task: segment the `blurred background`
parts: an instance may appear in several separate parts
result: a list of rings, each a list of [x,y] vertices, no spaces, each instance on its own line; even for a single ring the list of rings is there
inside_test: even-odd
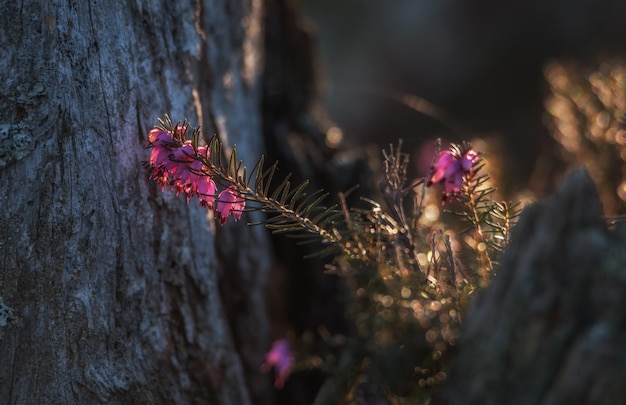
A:
[[[546,79],[546,70],[555,62],[590,70],[597,69],[600,64],[624,56],[626,41],[626,2],[617,0],[540,0],[510,1],[476,0],[472,1],[446,0],[431,1],[401,0],[386,2],[371,0],[300,0],[300,9],[310,20],[310,28],[317,36],[323,99],[331,119],[337,124],[346,139],[360,143],[374,142],[383,147],[400,138],[417,154],[424,141],[430,144],[436,136],[454,142],[478,137],[488,141],[489,148],[500,156],[502,166],[501,191],[507,196],[523,187],[540,196],[552,190],[565,165],[551,133],[551,121],[544,105],[552,90]],[[417,112],[393,97],[397,92],[418,97],[437,106],[444,118]]]
[[[597,184],[607,216],[626,214],[626,1],[610,0],[534,0],[501,2],[490,0],[396,0],[389,2],[369,0],[293,0],[298,13],[307,16],[306,29],[312,35],[316,49],[312,55],[300,45],[298,34],[290,36],[269,21],[266,30],[297,48],[283,58],[266,48],[267,100],[266,131],[281,164],[305,178],[318,175],[311,183],[335,194],[359,183],[365,196],[377,187],[367,188],[368,169],[378,169],[345,163],[330,169],[328,161],[336,162],[332,151],[312,152],[319,144],[301,140],[295,152],[283,151],[295,132],[308,134],[313,126],[304,118],[311,103],[308,98],[319,84],[321,101],[331,122],[322,123],[329,150],[365,150],[380,157],[382,149],[402,138],[404,151],[412,154],[413,176],[425,176],[434,156],[434,139],[458,143],[468,140],[485,156],[501,198],[514,201],[539,198],[552,192],[565,172],[575,165],[586,165]],[[312,347],[327,335],[349,334],[351,324],[345,317],[342,280],[323,274],[323,260],[301,260],[303,253],[289,241],[278,240],[276,252],[283,265],[272,272],[269,289],[275,338],[286,336],[302,345]],[[309,404],[324,379],[324,373],[299,370],[278,393],[278,403]],[[309,57],[315,60],[318,83],[309,83]],[[282,97],[295,91],[281,91],[290,85],[304,95],[293,100]],[[300,27],[301,21],[286,12],[288,21]],[[302,169],[308,156],[312,170]]]

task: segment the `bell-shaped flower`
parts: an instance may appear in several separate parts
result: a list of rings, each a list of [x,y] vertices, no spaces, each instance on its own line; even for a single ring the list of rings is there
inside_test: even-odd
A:
[[[183,172],[188,171],[187,165],[193,161],[194,149],[189,140],[183,146],[176,149],[172,151],[168,158],[168,162],[165,165],[165,169],[172,175],[176,174],[179,179],[183,175],[188,175],[188,173],[180,173]]]
[[[438,183],[444,179],[451,164],[453,164],[455,160],[453,153],[449,150],[445,150],[440,153],[436,163],[435,162],[434,171],[430,179],[428,180],[427,185],[428,187],[434,183]]]
[[[464,171],[467,172],[471,171],[474,165],[475,165],[479,162],[480,158],[478,154],[478,153],[471,149],[469,149],[463,156],[460,160],[461,161],[461,165]]]
[[[149,160],[149,165],[156,169],[160,169],[164,164],[168,162],[169,155],[171,154],[171,150],[164,146],[156,143],[151,152]]]
[[[231,185],[219,194],[216,209],[216,213],[220,216],[220,221],[223,225],[225,223],[229,215],[232,215],[236,222],[239,220],[245,207],[245,199],[241,197],[236,188],[237,187]]]
[[[458,147],[453,147],[452,150],[445,150],[440,153],[432,170],[433,173],[427,182],[427,186],[437,183],[444,185],[444,193],[441,201],[444,202],[449,196],[460,193],[464,179],[470,176],[473,168],[478,162],[480,158],[478,154],[473,149],[468,149],[461,155]]]
[[[287,380],[295,362],[295,359],[292,354],[288,341],[284,339],[280,339],[275,341],[274,341],[270,350],[265,356],[265,360],[261,367],[263,372],[268,372],[273,367],[275,370],[275,386],[277,389],[281,389]]]
[[[172,144],[173,140],[173,136],[172,132],[161,129],[155,127],[149,132],[148,136],[149,144],[155,146]]]
[[[215,196],[217,189],[215,182],[208,176],[199,176],[198,180],[196,182],[196,192],[200,201],[200,205],[207,208],[212,209],[214,208],[214,204]]]

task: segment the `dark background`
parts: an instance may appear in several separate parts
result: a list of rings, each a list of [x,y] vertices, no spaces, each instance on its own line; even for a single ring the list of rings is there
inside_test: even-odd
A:
[[[325,104],[331,118],[343,131],[346,138],[360,143],[375,142],[382,146],[401,138],[412,148],[437,136],[456,142],[477,136],[491,141],[501,152],[503,165],[504,195],[528,186],[535,194],[543,195],[554,187],[554,181],[529,184],[539,153],[554,154],[555,146],[546,127],[543,103],[548,91],[542,71],[551,60],[570,61],[593,64],[605,59],[624,55],[626,39],[626,2],[609,0],[462,1],[458,0],[427,1],[401,0],[386,2],[371,0],[334,1],[330,0],[302,0],[299,5],[311,21],[311,28],[317,35]],[[422,97],[444,110],[461,129],[452,132],[441,122],[373,93],[381,89],[406,93]],[[559,168],[556,161],[553,170],[544,176],[555,176]]]

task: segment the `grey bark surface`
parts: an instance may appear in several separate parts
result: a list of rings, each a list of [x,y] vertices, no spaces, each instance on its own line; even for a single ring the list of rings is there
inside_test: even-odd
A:
[[[554,196],[526,209],[513,233],[512,239],[495,278],[470,309],[464,321],[461,340],[451,366],[449,381],[441,388],[440,404],[621,404],[626,396],[626,352],[623,347],[626,335],[626,227],[623,222],[609,232],[602,216],[602,207],[592,180],[584,170],[579,169],[568,176]]]
[[[217,257],[215,226],[206,211],[193,202],[187,206],[184,197],[161,191],[147,178],[145,141],[148,130],[165,113],[203,125],[209,135],[217,130],[229,147],[236,143],[240,157],[253,163],[262,150],[259,78],[262,60],[262,3],[258,0],[118,1],[58,2],[29,0],[25,2],[1,1],[0,38],[3,56],[0,60],[0,197],[3,209],[0,219],[0,404],[179,403],[245,404],[264,395],[265,378],[257,371],[267,344],[267,324],[262,297],[264,279],[269,265],[268,240],[263,228],[231,227],[218,238],[218,249],[230,253]],[[224,306],[233,302],[223,300],[218,287],[222,275],[241,281],[237,301],[243,309],[227,319]]]

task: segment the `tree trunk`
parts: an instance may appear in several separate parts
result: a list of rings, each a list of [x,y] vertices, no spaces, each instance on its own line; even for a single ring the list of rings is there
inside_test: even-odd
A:
[[[30,0],[2,2],[0,34],[3,56],[0,60],[0,182],[3,211],[0,222],[0,404],[75,403],[199,403],[242,404],[257,402],[267,394],[268,381],[258,371],[267,342],[267,323],[262,296],[264,280],[269,265],[268,240],[264,229],[229,225],[217,234],[221,260],[216,254],[215,225],[206,210],[151,183],[141,161],[147,160],[146,133],[163,113],[203,124],[207,136],[218,131],[228,147],[236,143],[240,157],[252,164],[262,150],[259,76],[262,60],[262,4],[260,0],[117,1],[59,2]],[[239,286],[223,301],[218,287],[221,274]],[[224,303],[238,306],[230,320],[225,316]]]
[[[626,338],[626,227],[622,221],[613,232],[608,230],[602,217],[602,207],[592,181],[584,170],[580,169],[570,175],[551,199],[529,207],[523,214],[514,232],[500,269],[490,285],[476,301],[466,316],[457,355],[451,366],[449,381],[442,388],[440,402],[452,404],[621,404],[626,396],[626,353],[622,347]]]

